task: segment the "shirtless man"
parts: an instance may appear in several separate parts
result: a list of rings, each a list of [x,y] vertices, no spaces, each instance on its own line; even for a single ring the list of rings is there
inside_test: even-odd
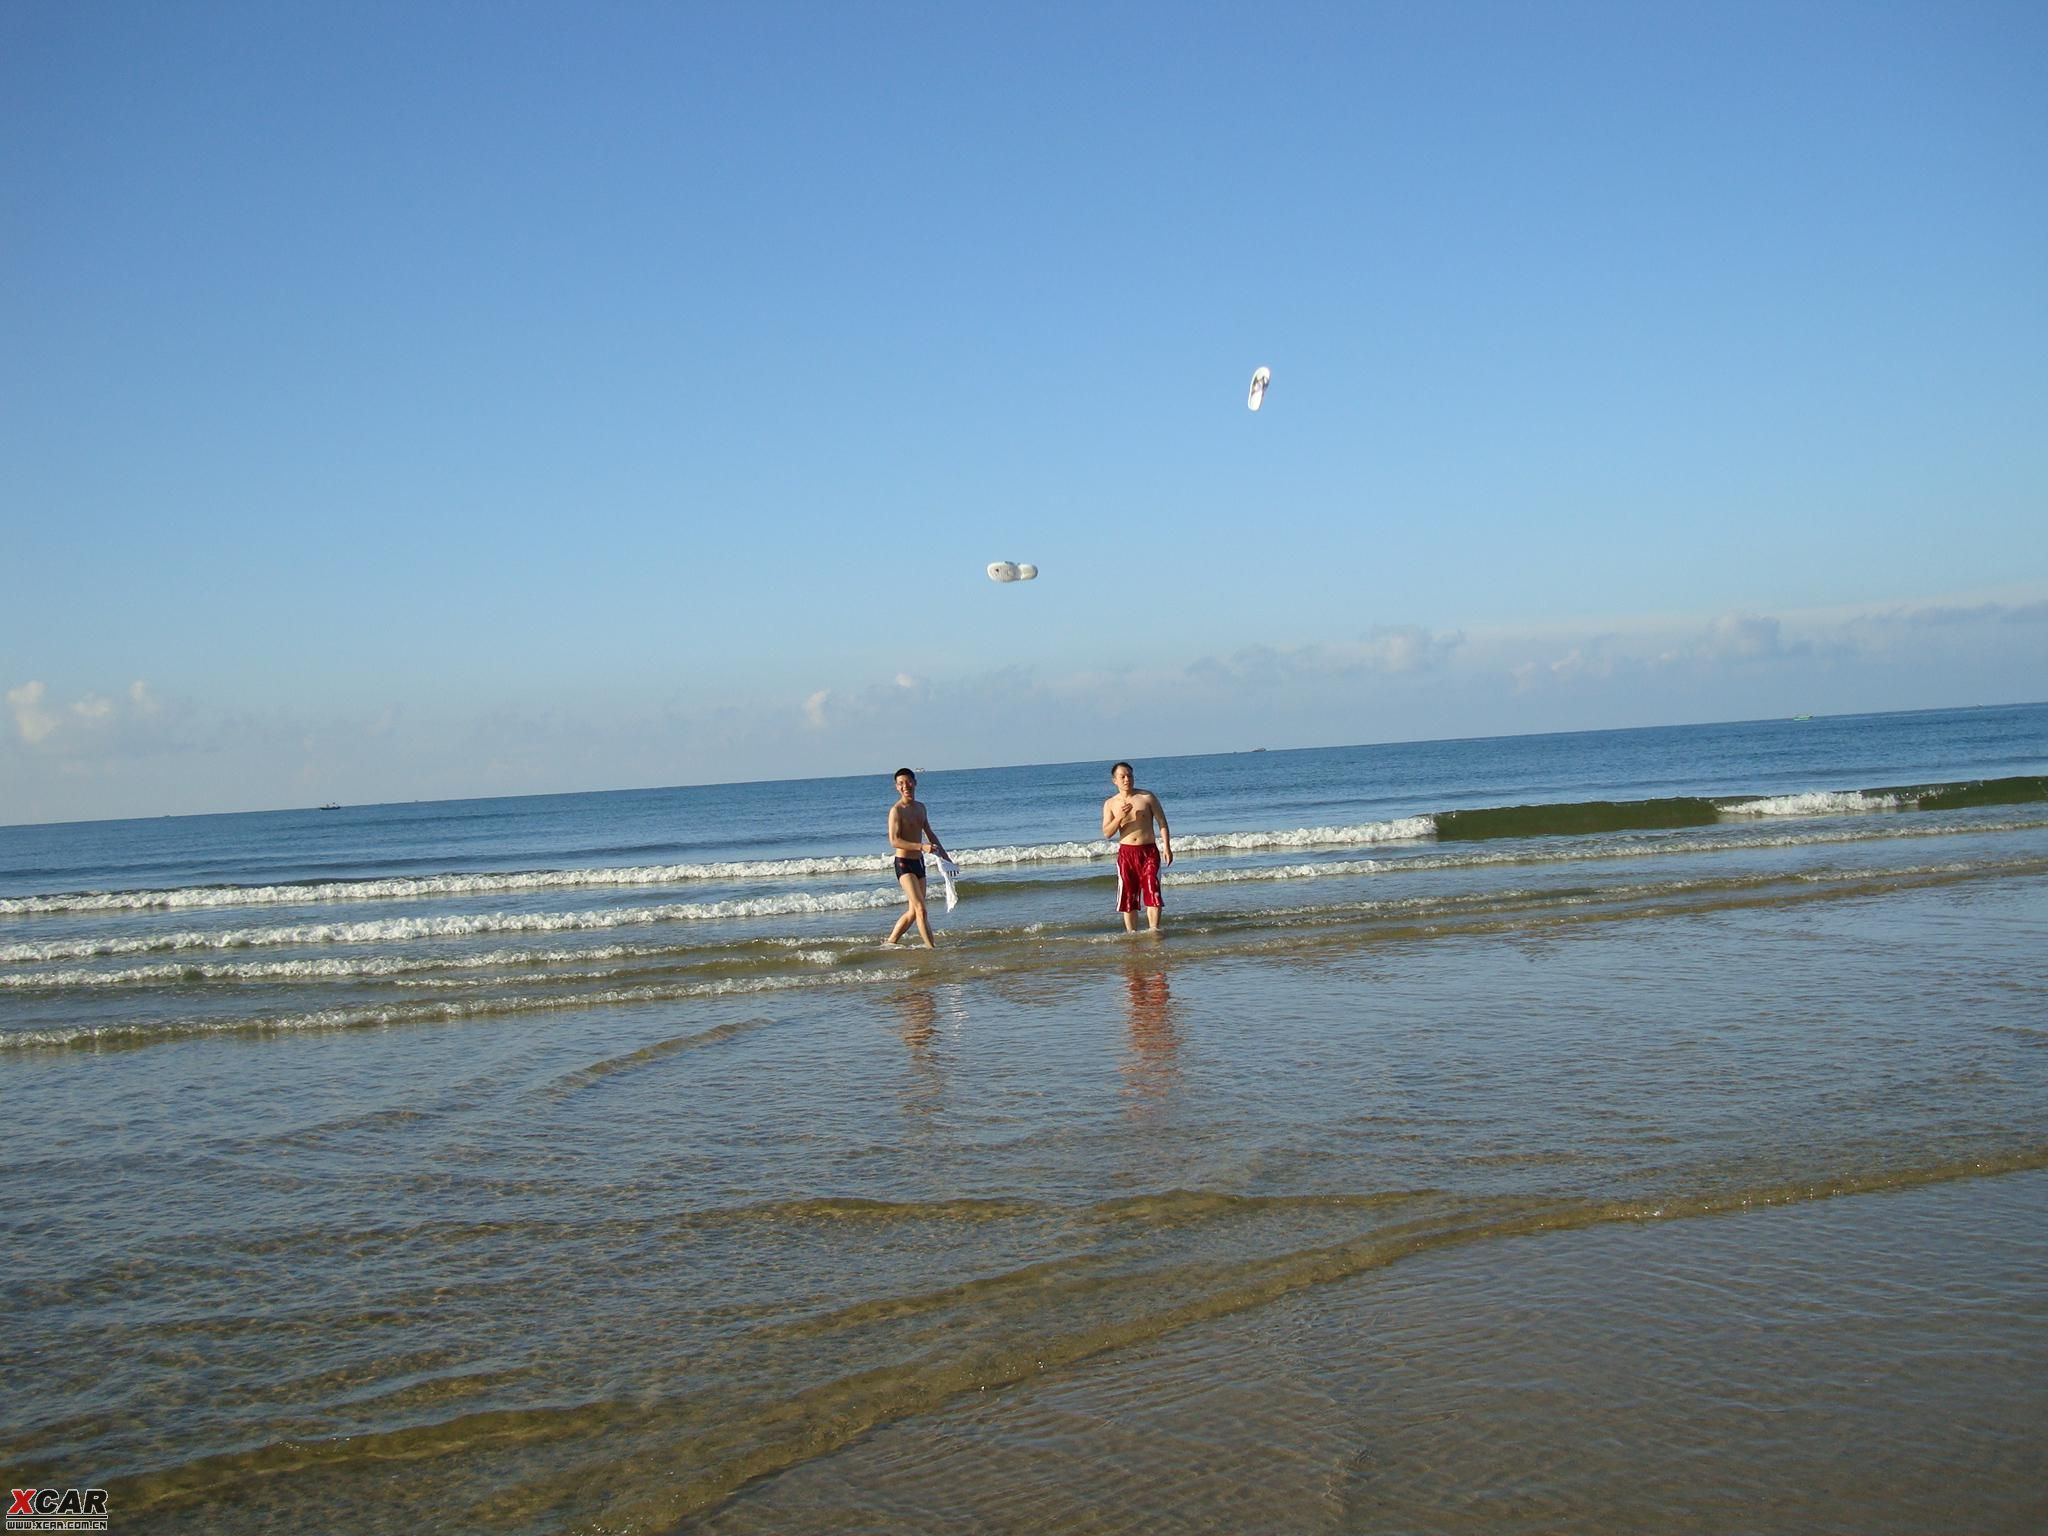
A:
[[[1118,761],[1110,774],[1118,792],[1105,800],[1102,810],[1102,836],[1118,839],[1118,908],[1127,932],[1136,932],[1135,913],[1142,901],[1151,933],[1159,933],[1162,907],[1160,869],[1173,863],[1170,831],[1164,810],[1154,793],[1136,788],[1130,763]]]
[[[893,946],[914,921],[926,948],[935,948],[926,910],[926,868],[924,855],[928,851],[947,858],[943,845],[932,828],[924,805],[915,799],[916,775],[905,767],[893,775],[899,801],[891,807],[888,818],[888,835],[894,858],[894,870],[907,902],[907,910],[896,919],[886,942]]]

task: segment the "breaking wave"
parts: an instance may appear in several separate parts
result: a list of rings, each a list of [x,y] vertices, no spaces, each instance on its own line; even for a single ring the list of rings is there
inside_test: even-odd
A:
[[[754,899],[708,903],[674,903],[640,907],[537,914],[497,913],[286,925],[207,932],[192,931],[107,938],[18,943],[0,946],[0,963],[30,963],[192,950],[223,950],[290,945],[369,944],[462,938],[493,934],[592,931],[675,922],[871,910],[894,905],[902,899],[898,892],[874,890],[828,894],[791,893]]]
[[[597,888],[644,887],[686,883],[767,881],[814,878],[889,877],[890,861],[886,856],[849,855],[786,859],[620,867],[463,873],[253,886],[226,885],[154,890],[98,891],[0,898],[0,917],[50,914],[222,908],[271,905],[321,906],[334,903],[443,898]],[[1358,825],[1192,835],[1176,841],[1185,852],[1239,852],[1295,848],[1352,846],[1424,839],[1432,834],[1432,818],[1421,816]],[[1115,850],[1107,842],[1066,842],[957,850],[952,856],[965,869],[1106,860]]]

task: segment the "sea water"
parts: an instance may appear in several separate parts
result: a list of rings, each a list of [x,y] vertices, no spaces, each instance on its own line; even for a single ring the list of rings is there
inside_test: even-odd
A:
[[[118,1529],[806,1530],[2033,1529],[2042,1510],[2048,1379],[2048,706],[2032,706],[1139,761],[1174,833],[1163,936],[1123,934],[1099,814],[1108,762],[923,774],[918,791],[963,875],[934,953],[880,945],[900,902],[883,838],[895,762],[864,778],[0,829],[0,1084],[7,1092],[2,1458],[17,1485],[108,1486]],[[1830,1479],[1844,1443],[1882,1464]]]

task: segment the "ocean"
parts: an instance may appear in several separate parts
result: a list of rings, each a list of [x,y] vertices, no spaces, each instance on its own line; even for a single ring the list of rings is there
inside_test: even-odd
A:
[[[1173,827],[1162,935],[1124,934],[1099,816],[1109,761],[956,772],[907,762],[961,877],[932,952],[880,943],[901,904],[885,856],[893,761],[855,778],[0,828],[0,1085],[6,1092],[1,1454],[15,1486],[106,1488],[112,1529],[164,1531],[2038,1531],[2048,1513],[2048,704],[1139,760]]]

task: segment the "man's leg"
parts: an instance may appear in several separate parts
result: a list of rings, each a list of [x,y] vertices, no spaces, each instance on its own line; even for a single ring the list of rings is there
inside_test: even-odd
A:
[[[905,875],[906,886],[914,885],[911,896],[913,917],[926,948],[936,947],[928,921],[925,895],[926,882],[923,877]]]
[[[909,926],[918,916],[918,897],[913,876],[906,873],[899,876],[899,882],[906,899],[906,910],[898,916],[886,940],[888,944],[894,945]]]

